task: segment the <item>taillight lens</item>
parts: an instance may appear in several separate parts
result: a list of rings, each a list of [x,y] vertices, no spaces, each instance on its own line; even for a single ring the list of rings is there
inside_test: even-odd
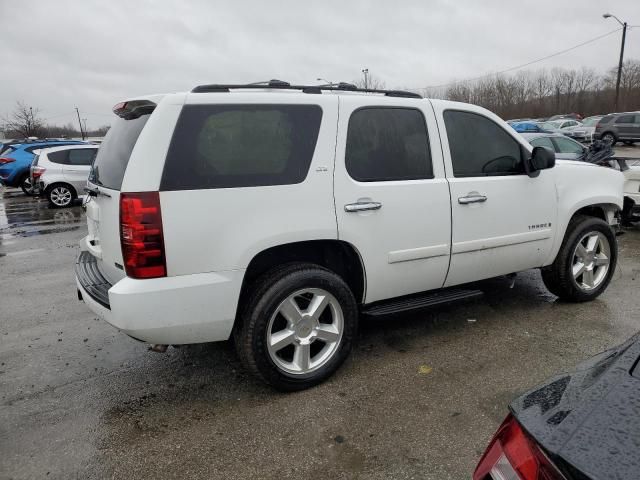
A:
[[[6,164],[10,163],[15,162],[15,159],[7,157],[0,157],[0,164]]]
[[[477,466],[473,476],[473,480],[484,480],[488,479],[501,480],[561,480],[565,478],[550,461],[537,444],[522,428],[514,417],[510,414],[499,428]]]
[[[166,277],[166,265],[164,249],[162,218],[159,196],[159,192],[142,192],[140,193],[121,193],[120,198],[120,237],[125,270],[127,275],[133,278],[144,279],[162,277]]]
[[[32,175],[33,179],[37,179],[42,176],[42,174],[47,170],[43,167],[39,167],[37,166],[32,168]]]

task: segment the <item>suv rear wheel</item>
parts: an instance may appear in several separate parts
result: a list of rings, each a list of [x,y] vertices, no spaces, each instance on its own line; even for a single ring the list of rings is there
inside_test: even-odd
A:
[[[24,176],[20,182],[20,187],[25,194],[29,196],[34,196],[38,193],[37,188],[32,183],[29,175],[28,174]]]
[[[47,189],[47,198],[51,207],[54,208],[60,208],[69,207],[72,203],[76,196],[75,190],[69,185],[59,183],[53,185]]]
[[[318,384],[334,373],[349,354],[357,331],[358,313],[356,302],[351,291],[342,278],[333,272],[314,264],[289,264],[265,274],[254,283],[238,319],[239,325],[234,334],[238,353],[246,367],[276,389],[287,391],[301,390]]]
[[[617,140],[615,135],[611,132],[606,132],[601,137],[603,141],[613,146],[617,143]]]
[[[542,269],[542,279],[549,291],[564,300],[575,302],[589,301],[599,296],[607,287],[615,270],[617,259],[617,243],[614,233],[607,223],[598,218],[579,215],[574,217],[571,221],[559,252],[553,264]]]

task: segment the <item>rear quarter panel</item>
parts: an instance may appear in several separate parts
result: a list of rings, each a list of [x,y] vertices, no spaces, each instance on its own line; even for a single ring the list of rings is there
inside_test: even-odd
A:
[[[187,103],[272,104],[294,103],[319,105],[324,110],[315,151],[305,180],[300,184],[234,188],[223,188],[160,192],[168,275],[176,275],[245,269],[256,254],[270,247],[298,241],[338,238],[333,198],[333,176],[338,106],[338,97],[327,95],[307,95],[294,97],[290,94],[193,94]]]

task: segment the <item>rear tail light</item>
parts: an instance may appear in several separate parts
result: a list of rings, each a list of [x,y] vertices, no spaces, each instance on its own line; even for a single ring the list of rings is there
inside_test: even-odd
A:
[[[510,414],[499,428],[477,466],[472,480],[564,480],[564,476],[555,467],[533,439],[521,427],[514,417]]]
[[[6,157],[0,157],[0,164],[6,164],[10,163],[15,162],[15,159]]]
[[[123,258],[126,273],[130,278],[144,279],[162,277],[166,277],[166,265],[164,248],[162,218],[158,192],[143,192],[139,193],[121,193],[120,198],[120,235]]]
[[[44,167],[39,167],[37,166],[32,168],[32,175],[33,179],[37,179],[41,177],[42,175],[46,170]]]

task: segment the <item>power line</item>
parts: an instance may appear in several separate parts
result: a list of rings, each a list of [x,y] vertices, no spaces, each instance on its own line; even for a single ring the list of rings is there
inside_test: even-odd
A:
[[[429,89],[436,88],[440,88],[461,83],[470,82],[489,77],[506,73],[523,68],[528,66],[571,51],[606,37],[621,30],[620,27],[602,35],[593,38],[571,47],[535,60],[499,71],[470,78],[439,85],[424,87],[420,87],[423,88]]]

